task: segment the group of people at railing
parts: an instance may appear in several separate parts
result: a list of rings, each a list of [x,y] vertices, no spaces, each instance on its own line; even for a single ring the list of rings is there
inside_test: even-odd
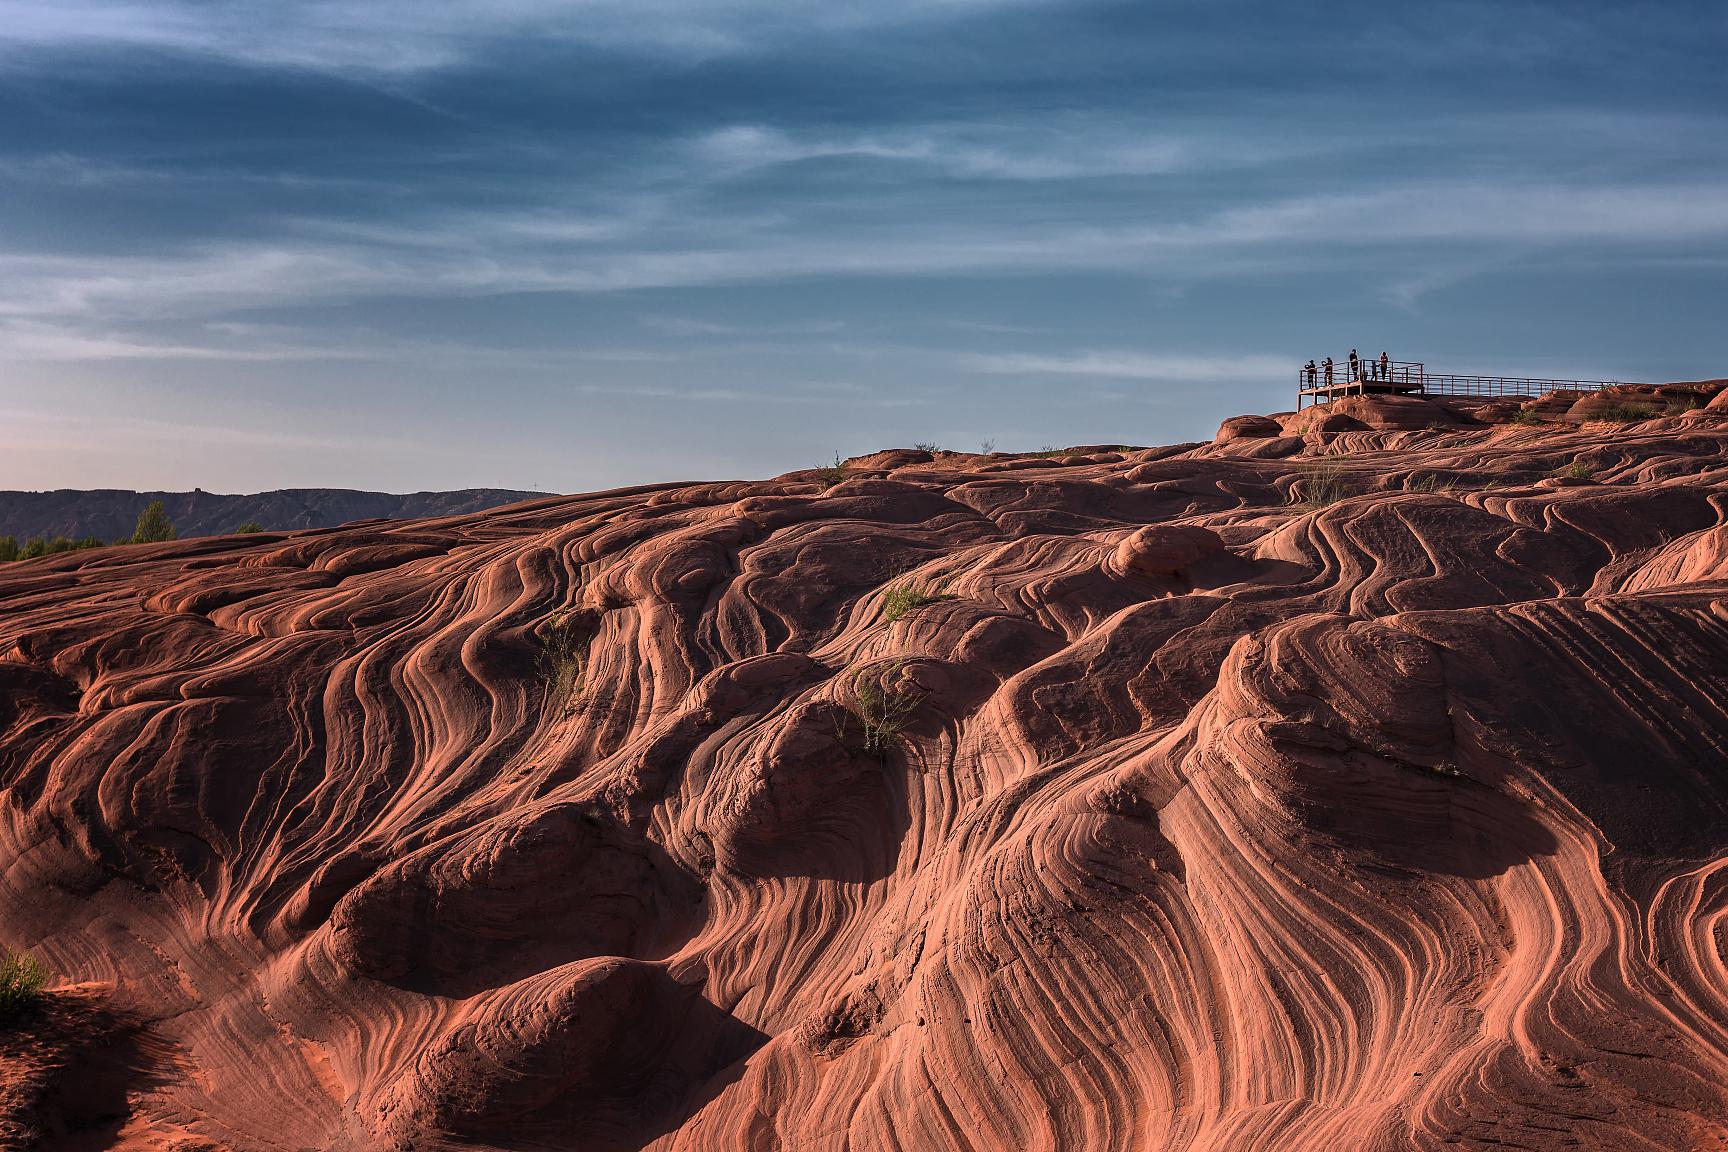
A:
[[[1346,383],[1359,383],[1391,380],[1393,365],[1387,353],[1382,352],[1377,360],[1359,357],[1357,350],[1352,349],[1348,355]],[[1302,368],[1303,378],[1310,389],[1319,386],[1319,378],[1323,373],[1325,386],[1333,386],[1336,371],[1333,359],[1329,356],[1318,364],[1312,359]]]

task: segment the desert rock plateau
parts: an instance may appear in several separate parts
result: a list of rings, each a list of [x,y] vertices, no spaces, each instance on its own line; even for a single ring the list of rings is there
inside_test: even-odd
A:
[[[767,481],[673,484],[542,500],[440,519],[91,550],[0,567],[0,944],[33,952],[56,976],[42,1010],[0,1034],[0,1146],[219,1152],[518,1150],[1321,1152],[1426,1149],[1728,1150],[1728,380],[1516,403],[1357,397],[1279,417],[1235,417],[1208,443],[1021,456],[893,450]]]

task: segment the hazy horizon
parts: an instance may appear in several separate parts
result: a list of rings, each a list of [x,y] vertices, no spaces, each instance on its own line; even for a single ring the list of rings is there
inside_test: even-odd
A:
[[[1273,5],[972,0],[832,6],[729,0],[266,3],[0,0],[0,411],[11,434],[0,489],[112,488],[241,492],[324,486],[396,492],[486,487],[568,492],[677,478],[760,476],[917,440],[963,449],[1206,439],[1223,416],[1288,408],[1297,363],[1354,347],[1452,370],[1658,381],[1728,375],[1728,133],[1723,133],[1728,10],[1719,4],[1491,3]]]

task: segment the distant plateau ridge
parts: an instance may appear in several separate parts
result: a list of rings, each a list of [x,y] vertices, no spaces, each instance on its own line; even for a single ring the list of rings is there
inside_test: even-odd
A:
[[[0,536],[80,539],[92,535],[106,542],[130,538],[140,513],[159,499],[181,538],[230,534],[250,521],[266,531],[331,527],[357,520],[415,518],[468,514],[545,495],[537,492],[483,488],[401,494],[329,488],[301,488],[246,494],[219,494],[196,489],[190,492],[138,491],[112,489],[32,491],[0,491]]]

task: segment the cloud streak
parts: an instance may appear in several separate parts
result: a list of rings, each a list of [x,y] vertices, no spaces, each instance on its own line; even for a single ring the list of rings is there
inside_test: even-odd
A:
[[[1127,351],[1094,351],[1068,354],[979,353],[960,358],[965,370],[982,374],[1093,377],[1172,383],[1190,383],[1281,378],[1290,374],[1291,366],[1287,359],[1266,355],[1217,357],[1212,356],[1152,354]]]
[[[368,72],[413,72],[452,67],[492,44],[538,40],[700,57],[746,53],[759,48],[765,37],[854,33],[884,26],[927,23],[1036,2],[1031,0],[873,0],[868,4],[786,3],[782,0],[446,0],[433,6],[394,0],[298,0],[292,3],[221,0],[217,2],[94,0],[0,0],[0,44],[17,48],[118,47],[199,54],[261,64]]]
[[[523,293],[614,293],[825,278],[854,279],[1024,273],[1118,272],[1184,280],[1240,275],[1247,269],[1322,268],[1349,250],[1386,293],[1420,295],[1408,255],[1377,273],[1361,249],[1518,244],[1534,260],[1545,249],[1574,251],[1577,245],[1715,245],[1728,240],[1728,201],[1711,186],[1531,187],[1465,184],[1301,197],[1213,212],[1194,219],[1107,227],[1072,219],[995,217],[895,222],[861,220],[844,227],[782,226],[767,232],[702,220],[624,244],[625,226],[585,225],[568,244],[549,243],[510,213],[425,220],[402,238],[357,236],[345,242],[293,243],[284,238],[194,248],[172,256],[0,255],[0,318],[107,323],[155,318],[208,319],[250,310],[395,298],[470,298]],[[729,326],[711,321],[648,321],[670,335],[721,334]],[[779,331],[819,335],[831,328],[807,321]],[[19,327],[14,335],[28,343],[33,330]]]

